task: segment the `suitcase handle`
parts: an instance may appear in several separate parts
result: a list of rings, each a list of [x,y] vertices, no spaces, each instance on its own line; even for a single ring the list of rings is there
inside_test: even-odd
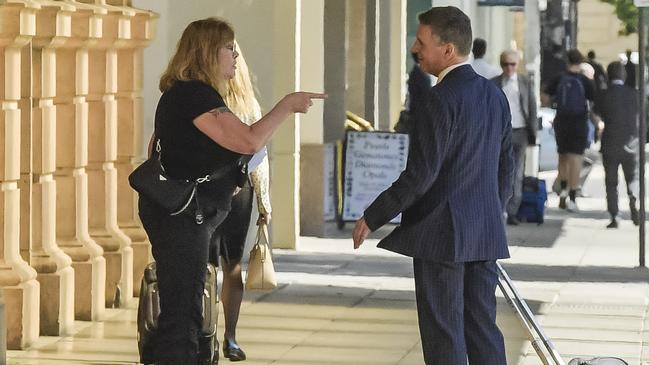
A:
[[[496,262],[499,278],[498,285],[503,294],[508,302],[512,307],[528,334],[531,343],[539,357],[543,361],[544,365],[565,365],[565,363],[554,346],[552,342],[545,333],[543,329],[538,323],[534,315],[523,298],[519,293],[508,275],[499,262]]]

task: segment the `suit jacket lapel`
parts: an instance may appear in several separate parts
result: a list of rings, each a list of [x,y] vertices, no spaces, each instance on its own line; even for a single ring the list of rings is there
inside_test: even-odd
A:
[[[525,119],[526,124],[527,124],[528,114],[529,116],[528,104],[527,83],[525,79],[520,75],[518,75],[519,100],[522,112]]]

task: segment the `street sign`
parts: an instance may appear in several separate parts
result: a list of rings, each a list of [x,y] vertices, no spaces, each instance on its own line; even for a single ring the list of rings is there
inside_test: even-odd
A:
[[[649,7],[649,0],[634,0],[634,5],[637,7]]]

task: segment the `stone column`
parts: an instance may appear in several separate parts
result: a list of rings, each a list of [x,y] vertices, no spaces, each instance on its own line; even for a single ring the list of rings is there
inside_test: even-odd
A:
[[[22,209],[26,216],[21,217],[21,192],[19,186],[31,185],[31,155],[21,156],[21,144],[26,143],[31,147],[31,128],[29,119],[31,98],[30,41],[36,30],[35,14],[37,5],[30,2],[15,1],[11,4],[0,4],[0,21],[3,25],[0,29],[0,74],[4,84],[0,91],[0,140],[3,146],[0,153],[0,286],[4,291],[6,305],[7,333],[7,348],[12,349],[21,349],[30,345],[39,336],[39,296],[40,286],[36,278],[37,274],[21,254],[21,220],[30,221],[30,208]],[[23,253],[29,260],[29,250]],[[27,113],[26,119],[21,113]]]
[[[122,12],[107,6],[102,6],[105,12],[101,19],[102,23],[101,32],[98,36],[99,40],[81,51],[90,73],[88,96],[90,136],[88,154],[89,152],[88,177],[90,183],[89,200],[94,210],[89,222],[91,237],[103,248],[106,261],[106,307],[115,307],[120,305],[121,298],[124,294],[125,299],[132,297],[133,257],[130,238],[117,227],[116,217],[117,195],[117,176],[114,163],[117,157],[117,104],[115,97],[117,90],[117,52],[115,45],[124,33],[128,33],[129,21],[128,16],[123,19]]]
[[[71,13],[74,8],[61,2],[58,7],[53,6],[42,8],[36,15],[37,33],[32,42],[33,104],[32,122],[33,128],[33,190],[32,203],[33,235],[31,264],[38,272],[37,279],[41,285],[40,320],[40,334],[50,336],[63,336],[71,333],[74,319],[74,272],[71,258],[60,249],[56,241],[56,183],[54,177],[56,166],[56,54],[57,50],[71,34]]]
[[[57,190],[57,240],[60,246],[72,259],[75,272],[75,318],[82,320],[102,320],[105,312],[106,261],[103,255],[104,250],[90,235],[88,209],[89,192],[87,166],[88,168],[89,133],[93,135],[98,131],[89,128],[89,80],[104,79],[105,72],[89,72],[89,49],[99,42],[103,35],[103,14],[98,10],[88,17],[88,23],[82,27],[74,27],[75,31],[84,31],[88,33],[85,40],[71,40],[68,46],[57,51],[56,60],[56,96],[57,150],[56,159],[57,169],[55,175]]]
[[[344,64],[346,71],[346,83],[343,78],[343,89],[345,101],[343,111],[348,110],[356,114],[365,118],[365,96],[366,92],[365,85],[366,61],[366,20],[367,6],[365,1],[347,1],[346,9],[348,14],[342,14],[342,19],[346,25],[344,29],[346,34],[341,34],[344,38],[347,45],[346,54],[344,53],[342,59],[338,61],[340,65]],[[336,130],[344,128],[338,120],[335,125]],[[332,72],[336,73],[335,69],[341,66],[332,66]],[[324,142],[334,142],[335,140],[329,139]],[[327,128],[334,128],[334,125],[328,125]],[[342,29],[338,29],[338,33],[343,33]],[[345,84],[348,86],[345,90]],[[343,132],[338,132],[342,135]]]
[[[141,277],[145,266],[152,260],[149,243],[145,232],[141,226],[137,212],[137,195],[128,184],[128,176],[142,161],[139,153],[143,148],[143,141],[148,141],[148,136],[143,136],[143,98],[142,94],[143,84],[143,49],[154,38],[156,17],[152,12],[138,12],[130,20],[130,39],[121,41],[122,46],[118,51],[117,100],[117,158],[115,165],[117,172],[117,208],[116,217],[120,230],[125,233],[131,242],[132,254],[132,272],[131,297],[139,295]],[[126,282],[121,292],[125,294]]]
[[[324,91],[324,66],[323,61],[325,57],[324,42],[324,14],[325,0],[308,0],[301,3],[301,22],[299,51],[300,67],[300,89],[320,92]],[[301,144],[322,144],[324,135],[323,113],[324,107],[324,102],[320,101],[314,103],[307,114],[301,116]],[[338,122],[338,129],[342,130],[343,124]],[[339,63],[337,72],[341,71]]]
[[[322,236],[324,232],[324,188],[326,180],[323,184],[325,154],[327,150],[323,144],[324,125],[323,120],[323,102],[315,102],[308,114],[302,116],[300,155],[300,235],[315,235]],[[300,63],[304,66],[300,68],[300,79],[301,89],[306,90],[320,91],[324,90],[324,66],[322,62],[325,58],[324,41],[324,0],[309,0],[302,3],[302,25],[300,35]],[[337,123],[333,123],[328,127],[330,134],[338,134],[342,133],[343,125],[340,118]],[[344,100],[344,93],[336,96]],[[343,77],[342,88],[344,91],[344,72]],[[335,112],[342,114],[342,110]],[[338,64],[338,73],[341,65]],[[331,74],[336,72],[330,69]],[[344,43],[340,48],[344,49]],[[339,79],[340,75],[335,76]]]
[[[379,125],[379,83],[379,38],[380,24],[379,20],[380,14],[379,0],[367,0],[366,19],[366,34],[365,83],[365,118],[373,124],[374,128],[378,129]]]
[[[270,158],[272,183],[270,189],[274,218],[271,222],[273,246],[277,248],[284,248],[297,249],[299,233],[299,156],[300,150],[299,139],[300,132],[299,127],[300,115],[290,116],[276,132],[270,150]],[[278,100],[284,95],[295,90],[300,86],[299,71],[300,64],[299,51],[299,37],[301,22],[300,1],[290,0],[274,1],[273,14],[273,43],[274,53],[282,55],[282,62],[276,61],[273,68],[275,80],[273,87],[273,99]]]
[[[538,1],[532,0],[526,0],[524,11],[525,29],[524,52],[524,56],[523,60],[525,64],[525,68],[528,74],[531,78],[533,82],[533,86],[537,100],[537,104],[540,104],[540,70],[541,56],[540,52],[541,38],[540,13]]]
[[[344,139],[344,126],[346,106],[346,69],[347,63],[346,36],[347,24],[346,17],[347,9],[346,0],[326,0],[324,6],[324,89],[328,94],[328,98],[324,102],[324,125],[323,136],[324,142],[328,143]],[[357,113],[361,111],[357,110],[353,111]]]
[[[377,20],[378,32],[374,41],[377,48],[378,46],[378,56],[377,65],[378,71],[376,97],[378,102],[375,106],[377,118],[374,124],[380,130],[389,131],[391,123],[391,112],[392,106],[390,102],[390,79],[394,76],[390,74],[392,64],[399,61],[392,59],[391,51],[393,32],[399,35],[399,29],[393,29],[391,22],[392,7],[396,4],[400,3],[400,0],[393,0],[388,2],[382,1],[377,1],[378,15]]]
[[[407,44],[407,0],[395,0],[389,2],[390,6],[390,14],[389,18],[390,26],[390,31],[386,38],[389,38],[389,42],[390,64],[388,70],[389,76],[385,90],[388,90],[388,98],[390,107],[387,113],[388,122],[386,129],[391,130],[394,125],[397,121],[405,99],[406,89],[406,56],[410,54],[410,45]]]

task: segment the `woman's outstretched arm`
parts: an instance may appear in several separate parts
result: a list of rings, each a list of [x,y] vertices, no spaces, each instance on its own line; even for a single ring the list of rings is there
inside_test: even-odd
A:
[[[249,126],[242,121],[225,107],[218,108],[202,114],[194,119],[194,125],[201,131],[221,146],[238,153],[247,154],[252,154],[262,149],[267,143],[274,132],[291,113],[306,113],[312,104],[312,99],[326,99],[326,94],[305,92],[296,92],[287,95],[275,105],[272,110],[255,123]]]

